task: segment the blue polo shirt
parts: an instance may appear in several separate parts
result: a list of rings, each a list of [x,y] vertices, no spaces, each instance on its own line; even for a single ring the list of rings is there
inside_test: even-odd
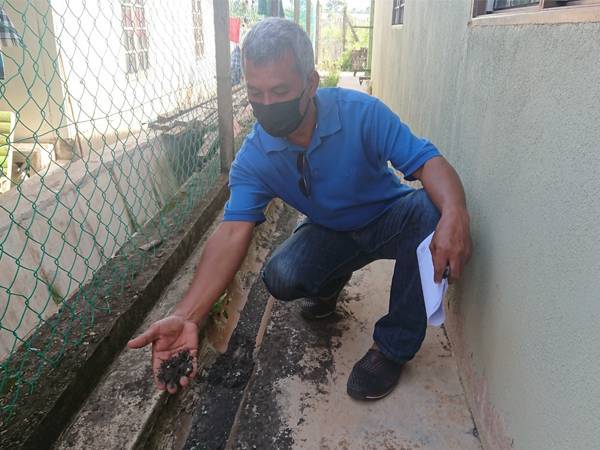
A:
[[[230,171],[230,197],[225,207],[224,220],[258,222],[266,220],[263,211],[270,200],[277,197],[304,214],[313,222],[331,229],[343,231],[362,228],[380,216],[398,199],[410,192],[411,188],[401,183],[388,162],[408,179],[428,160],[441,154],[428,140],[417,138],[385,104],[374,97],[356,91],[337,88],[318,89],[316,96],[317,124],[309,146],[306,150],[282,138],[273,137],[266,133],[260,124],[256,123],[237,154]],[[299,188],[300,174],[297,167],[298,152],[306,151],[307,166],[311,195],[307,198]]]

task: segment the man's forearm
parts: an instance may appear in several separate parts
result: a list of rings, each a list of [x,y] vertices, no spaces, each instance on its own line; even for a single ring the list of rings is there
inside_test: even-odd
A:
[[[424,188],[433,202],[442,214],[448,214],[452,212],[466,213],[466,202],[464,190],[460,179],[453,167],[442,157],[431,158],[425,165],[414,174],[422,183]]]
[[[196,273],[189,289],[175,309],[174,314],[198,323],[207,315],[211,307],[231,282],[246,255],[252,236],[253,224],[247,223],[241,223],[223,222],[207,241],[199,262]]]
[[[440,282],[445,271],[449,268],[449,279],[451,283],[459,279],[462,273],[463,268],[471,256],[470,219],[467,209],[464,190],[458,174],[444,158],[438,157],[429,160],[415,175],[422,183],[428,195],[441,213],[441,218],[437,225],[435,234],[430,245],[434,268],[434,281]]]

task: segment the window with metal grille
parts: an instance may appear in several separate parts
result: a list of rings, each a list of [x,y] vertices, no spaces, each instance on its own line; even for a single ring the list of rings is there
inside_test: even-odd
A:
[[[121,0],[123,36],[123,43],[125,50],[125,65],[127,73],[135,73],[147,70],[149,66],[148,49],[148,33],[145,14],[144,0]]]
[[[403,24],[404,22],[404,18],[405,0],[394,0],[393,3],[392,21],[392,25],[396,25]]]
[[[493,2],[489,2],[494,11],[499,10],[529,6],[535,5],[539,4],[539,0],[494,0]]]
[[[474,0],[473,5],[473,17],[498,13],[506,13],[513,14],[517,13],[532,14],[549,11],[561,11],[567,14],[571,12],[581,15],[586,11],[577,8],[589,6],[596,8],[600,5],[600,0]],[[565,16],[565,21],[569,21]]]
[[[204,45],[203,28],[202,17],[201,0],[192,0],[192,12],[193,28],[195,51],[196,58],[199,59],[203,57],[204,53]]]

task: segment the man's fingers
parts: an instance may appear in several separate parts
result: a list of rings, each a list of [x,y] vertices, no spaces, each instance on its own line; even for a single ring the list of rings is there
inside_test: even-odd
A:
[[[158,338],[158,331],[155,327],[151,327],[140,335],[135,338],[130,340],[127,344],[128,347],[132,349],[141,348],[151,343]]]
[[[177,391],[177,384],[175,383],[169,383],[167,386],[167,391],[171,394],[175,394]]]
[[[433,256],[434,274],[434,281],[439,284],[442,280],[443,274],[447,266],[447,261],[448,261],[446,257],[441,257],[438,255]]]
[[[462,273],[463,264],[460,258],[456,257],[450,260],[450,270],[449,283],[452,284],[457,281],[458,281]]]
[[[179,383],[181,387],[185,387],[188,386],[189,382],[189,378],[185,376],[184,376],[180,378]]]

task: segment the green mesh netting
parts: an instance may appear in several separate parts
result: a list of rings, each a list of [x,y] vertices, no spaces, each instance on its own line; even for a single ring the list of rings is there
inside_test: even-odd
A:
[[[10,416],[19,397],[33,392],[43,367],[59,360],[66,345],[84,334],[60,330],[33,348],[31,339],[42,324],[53,326],[50,318],[70,308],[74,327],[89,330],[94,328],[94,311],[111,308],[92,288],[85,297],[86,308],[93,313],[77,318],[77,309],[66,302],[85,285],[94,287],[94,275],[151,220],[158,222],[159,236],[168,237],[180,227],[220,173],[217,124],[214,29],[212,0],[0,0],[1,12],[9,19],[19,39],[0,41],[4,78],[0,82],[0,412]],[[111,272],[110,288],[117,293],[147,264],[145,259]],[[239,88],[234,96],[234,112],[248,118],[243,93]],[[36,359],[39,371],[24,370],[27,360]],[[168,213],[173,220],[161,220]],[[147,250],[149,259],[156,249]]]

